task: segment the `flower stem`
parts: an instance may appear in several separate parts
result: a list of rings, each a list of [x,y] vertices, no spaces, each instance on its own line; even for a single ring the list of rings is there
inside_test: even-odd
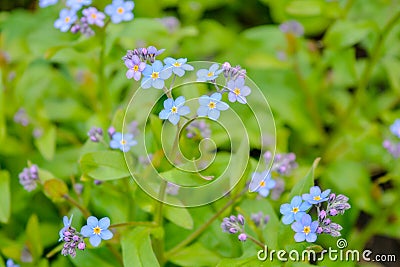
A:
[[[247,234],[246,233],[247,238],[252,241],[252,242],[256,244],[262,248],[264,249],[265,245],[266,244],[264,244],[258,240],[251,236]]]
[[[82,213],[85,217],[89,217],[91,214],[87,209],[80,204],[67,194],[64,194],[62,197],[65,199],[71,204],[77,207]]]
[[[109,228],[127,227],[132,226],[143,226],[150,227],[154,227],[158,226],[153,222],[144,221],[146,222],[131,221],[133,222],[129,222],[114,224],[110,225]]]
[[[229,201],[218,211],[206,222],[195,231],[174,247],[170,250],[166,252],[164,256],[167,259],[173,255],[178,252],[184,247],[189,244],[193,241],[205,231],[223,212],[236,202],[237,199],[242,196],[245,191],[246,190],[242,190],[242,192],[241,192],[235,196]]]

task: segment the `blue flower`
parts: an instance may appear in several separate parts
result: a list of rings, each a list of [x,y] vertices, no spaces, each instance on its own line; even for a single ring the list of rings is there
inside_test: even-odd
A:
[[[64,231],[68,229],[71,226],[72,222],[73,215],[72,214],[69,220],[67,216],[65,216],[63,217],[63,221],[64,227],[59,231],[59,235],[60,237],[58,241],[59,241],[63,240],[64,236]]]
[[[190,110],[188,106],[184,106],[185,100],[184,96],[180,96],[174,101],[173,99],[169,98],[164,101],[164,108],[159,114],[159,118],[164,120],[167,119],[173,124],[176,125],[180,119],[180,116],[182,116],[186,115],[190,113]]]
[[[215,62],[208,70],[206,69],[202,69],[198,70],[196,74],[197,76],[197,81],[201,81],[202,82],[214,80],[219,76],[219,74],[223,72],[223,69],[218,69],[219,67],[220,66],[216,63]]]
[[[230,102],[234,102],[238,101],[240,103],[245,104],[247,103],[246,96],[247,96],[251,93],[251,89],[247,86],[245,86],[245,82],[244,78],[240,77],[239,77],[235,80],[230,80],[227,84],[228,90],[229,88],[228,98]]]
[[[270,172],[267,169],[265,172],[259,173],[255,172],[252,174],[252,178],[249,186],[249,190],[252,192],[258,192],[262,197],[266,197],[268,196],[271,189],[275,187],[276,183],[276,181],[272,179]]]
[[[175,59],[170,57],[168,57],[164,59],[164,63],[166,64],[166,67],[170,67],[172,68],[172,72],[178,76],[181,77],[185,74],[185,71],[190,71],[194,70],[193,66],[186,64],[187,60],[186,58]]]
[[[289,20],[289,21],[282,23],[279,27],[280,30],[284,33],[288,34],[292,34],[296,36],[302,36],[304,33],[304,26],[295,20]]]
[[[121,22],[122,21],[129,21],[133,19],[134,17],[132,11],[134,7],[134,2],[132,1],[128,1],[124,2],[123,0],[113,0],[112,4],[106,6],[105,9],[105,13],[111,17],[111,21],[116,24]]]
[[[58,29],[60,29],[60,31],[65,32],[69,30],[71,26],[77,19],[77,18],[76,14],[74,10],[63,9],[60,13],[60,17],[54,22],[54,27]]]
[[[221,101],[222,95],[219,93],[215,93],[210,96],[204,95],[199,98],[200,107],[198,108],[197,112],[198,116],[207,116],[211,119],[213,120],[217,120],[218,119],[220,115],[220,111],[227,110],[230,106],[224,102]]]
[[[318,225],[318,221],[313,221],[313,223],[311,217],[309,214],[305,214],[301,219],[300,221],[297,221],[292,224],[291,227],[296,233],[294,237],[295,241],[297,242],[301,242],[305,240],[308,242],[315,242],[317,238],[316,230],[317,230]]]
[[[171,69],[165,68],[164,67],[161,61],[157,60],[151,65],[146,65],[146,66],[142,73],[144,77],[141,82],[141,86],[143,89],[147,89],[151,87],[153,87],[157,89],[162,89],[164,86],[164,80],[168,79],[171,75],[172,73]]]
[[[390,127],[390,131],[396,136],[400,138],[400,119],[397,119]]]
[[[110,147],[113,149],[118,149],[122,151],[123,152],[128,152],[133,145],[134,147],[137,143],[138,142],[132,138],[134,138],[133,134],[128,133],[123,135],[122,133],[118,132],[117,132],[112,135],[112,138],[110,142]]]
[[[90,216],[87,220],[87,225],[86,225],[81,228],[81,234],[85,237],[89,237],[89,241],[92,245],[96,247],[100,244],[101,240],[108,240],[112,238],[113,234],[108,228],[110,225],[110,220],[107,216],[99,220],[95,217],[94,216]]]
[[[310,188],[310,194],[303,194],[302,196],[303,200],[307,201],[310,204],[317,204],[328,200],[330,191],[332,190],[328,189],[321,193],[321,188],[320,190],[319,186],[314,186]]]
[[[91,25],[94,24],[100,27],[103,27],[104,25],[104,21],[105,17],[104,13],[103,13],[99,11],[94,7],[90,7],[83,10],[82,13],[86,18],[87,19],[87,23]]]
[[[19,267],[21,266],[15,263],[14,262],[12,259],[8,259],[6,263],[6,267]]]
[[[39,6],[42,8],[52,5],[54,5],[59,1],[57,0],[39,0]]]
[[[146,66],[146,63],[142,62],[138,56],[137,55],[133,55],[132,58],[128,59],[125,60],[125,64],[127,68],[128,66],[128,70],[126,73],[126,77],[129,79],[133,78],[137,81],[139,81],[141,77],[142,73]]]
[[[311,206],[310,204],[306,202],[302,202],[302,198],[300,196],[296,196],[292,199],[290,204],[286,203],[281,205],[280,209],[280,213],[285,216],[282,217],[282,222],[287,225],[292,223],[294,220],[298,221],[306,214],[305,211],[309,209]]]
[[[84,6],[87,6],[91,4],[92,2],[92,0],[67,0],[66,2],[66,6],[71,8],[72,9],[76,11],[80,9]]]

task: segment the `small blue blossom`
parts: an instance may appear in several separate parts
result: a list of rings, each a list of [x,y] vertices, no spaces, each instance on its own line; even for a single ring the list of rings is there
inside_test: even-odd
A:
[[[247,103],[246,96],[247,96],[251,93],[251,89],[247,86],[245,84],[245,80],[243,77],[239,77],[235,80],[230,80],[227,84],[227,88],[229,89],[228,98],[230,102],[235,102],[237,101],[242,104],[246,104]]]
[[[14,262],[12,259],[8,259],[6,263],[6,267],[19,267],[21,266],[15,263]]]
[[[211,119],[213,120],[217,120],[218,119],[220,115],[220,111],[228,110],[229,106],[229,105],[224,102],[221,101],[222,95],[219,93],[215,93],[210,96],[205,95],[201,96],[198,100],[199,100],[200,106],[197,111],[198,116],[207,116]]]
[[[39,0],[39,6],[42,8],[44,8],[51,5],[55,5],[58,1],[59,0]]]
[[[90,7],[85,9],[82,11],[82,14],[86,17],[87,21],[88,24],[92,25],[94,24],[100,27],[103,27],[104,25],[104,21],[105,17],[104,13],[103,13],[99,11],[94,7]]]
[[[101,240],[108,240],[112,238],[113,234],[108,228],[110,225],[110,220],[107,216],[99,220],[95,217],[94,216],[90,216],[87,220],[87,225],[86,225],[81,228],[81,234],[85,237],[89,237],[89,241],[92,245],[96,247],[100,244]]]
[[[164,63],[166,64],[166,67],[168,67],[172,68],[172,72],[178,76],[181,77],[185,74],[185,71],[190,71],[194,70],[193,66],[186,64],[187,60],[186,58],[175,59],[171,57],[168,57],[164,59]]]
[[[219,69],[219,65],[216,63],[215,62],[208,70],[206,69],[202,69],[198,70],[196,74],[197,76],[197,81],[201,81],[202,82],[215,80],[219,75],[219,74],[223,72],[223,69]]]
[[[84,6],[87,6],[91,4],[92,2],[92,0],[67,0],[66,2],[66,6],[76,11],[80,9]]]
[[[146,66],[146,63],[141,61],[139,57],[136,55],[134,55],[130,58],[125,59],[125,64],[128,69],[128,70],[126,73],[126,77],[129,79],[134,78],[134,80],[139,81],[141,77],[142,73]]]
[[[276,181],[272,179],[270,172],[267,169],[265,172],[259,173],[255,172],[252,174],[252,178],[249,186],[249,190],[252,192],[258,192],[262,197],[266,197],[268,196],[271,189],[275,187],[276,183]]]
[[[62,9],[64,10],[61,10],[59,18],[54,22],[54,27],[58,29],[60,29],[60,31],[64,32],[68,31],[73,23],[77,20],[77,16],[74,10]]]
[[[146,65],[146,66],[142,73],[144,77],[142,80],[141,85],[142,89],[147,89],[151,87],[153,87],[157,89],[161,89],[163,88],[165,84],[164,80],[168,79],[171,75],[172,73],[171,69],[165,68],[162,63],[161,61],[157,60],[151,65]]]
[[[183,96],[179,96],[175,101],[173,99],[169,98],[164,101],[164,108],[159,114],[159,118],[164,120],[168,119],[171,123],[175,125],[179,122],[180,118],[180,116],[182,116],[186,115],[190,113],[190,110],[188,106],[184,106],[185,102],[185,98]]]
[[[292,199],[290,204],[286,203],[281,205],[280,209],[280,213],[285,216],[282,217],[282,222],[287,225],[292,223],[294,220],[299,221],[306,213],[305,211],[309,209],[312,206],[306,202],[303,202],[301,197],[300,196],[296,196]]]
[[[123,21],[129,21],[133,19],[134,17],[132,11],[134,7],[134,2],[132,1],[114,0],[113,0],[112,4],[106,6],[105,9],[105,13],[111,17],[111,21],[116,24],[117,24]]]
[[[110,147],[113,149],[118,149],[122,151],[123,152],[128,152],[133,145],[134,147],[137,143],[138,142],[132,138],[134,138],[133,134],[128,133],[123,135],[122,133],[118,132],[117,132],[112,135],[112,138],[110,142]]]
[[[305,240],[308,242],[315,242],[317,238],[316,230],[317,230],[318,225],[318,221],[312,221],[311,217],[309,214],[305,214],[301,219],[300,221],[297,221],[292,224],[291,227],[296,233],[294,237],[295,241],[297,242],[301,242]]]
[[[397,119],[390,127],[390,131],[396,136],[399,138],[400,138],[400,119]]]
[[[296,36],[300,36],[304,35],[304,28],[302,24],[295,20],[290,20],[283,23],[279,26],[279,29],[284,33],[288,34],[292,34]]]
[[[319,186],[314,186],[310,188],[310,194],[303,194],[302,196],[303,200],[309,203],[310,204],[317,204],[328,200],[329,194],[331,190],[329,189],[328,189],[321,193],[321,190]]]
[[[59,235],[60,237],[58,241],[59,241],[63,240],[64,236],[64,232],[71,226],[72,222],[73,215],[72,214],[69,220],[67,216],[65,216],[63,217],[63,221],[64,227],[59,231]]]

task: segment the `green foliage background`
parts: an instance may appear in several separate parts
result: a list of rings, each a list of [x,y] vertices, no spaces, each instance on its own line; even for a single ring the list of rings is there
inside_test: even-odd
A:
[[[398,245],[389,248],[386,253],[399,251],[400,227],[399,190],[400,174],[399,163],[382,146],[383,140],[390,135],[388,128],[400,114],[400,2],[395,0],[351,0],[335,1],[313,0],[253,0],[249,1],[229,0],[136,0],[133,21],[116,25],[110,24],[105,31],[100,30],[91,38],[60,32],[52,26],[61,7],[55,5],[41,10],[31,3],[27,8],[0,12],[0,252],[2,259],[13,258],[18,262],[27,250],[34,260],[21,266],[119,266],[121,260],[128,266],[157,266],[159,257],[153,253],[155,240],[165,239],[166,258],[164,263],[169,266],[282,266],[279,262],[259,262],[255,256],[258,248],[249,242],[241,243],[234,237],[220,231],[220,222],[224,216],[241,211],[246,215],[261,210],[272,217],[262,235],[269,247],[277,249],[304,245],[294,243],[291,230],[280,223],[279,205],[288,201],[291,189],[303,179],[316,179],[320,186],[349,196],[352,209],[341,218],[342,232],[349,244],[349,248],[362,249],[372,244],[375,236],[384,236]],[[248,194],[218,216],[200,235],[173,254],[167,254],[188,235],[200,227],[230,200],[225,198],[204,207],[185,209],[167,207],[164,213],[166,220],[163,228],[142,226],[124,229],[109,242],[115,251],[103,246],[98,249],[88,249],[73,259],[59,255],[45,256],[56,247],[63,214],[73,213],[75,222],[82,226],[85,218],[61,196],[67,192],[97,216],[109,216],[113,224],[128,221],[151,221],[155,202],[128,179],[129,173],[114,154],[101,155],[95,153],[111,153],[87,141],[87,132],[94,124],[103,128],[121,124],[121,113],[129,100],[132,91],[138,84],[126,79],[122,57],[128,49],[149,45],[167,49],[168,57],[187,57],[189,61],[206,60],[239,64],[247,70],[247,75],[259,86],[271,105],[277,129],[277,151],[296,153],[299,167],[286,182],[286,190],[279,201],[267,199],[257,200]],[[18,174],[29,161],[40,166],[42,176],[50,181],[43,189],[28,193],[18,184]],[[298,20],[305,28],[305,36],[297,38],[283,34],[278,28],[279,24],[290,19]],[[13,115],[24,106],[32,123],[26,128],[13,122]],[[156,18],[176,16],[181,24],[171,31]],[[323,247],[335,246],[336,238],[320,237],[317,243]],[[316,157],[322,157],[314,176],[305,176]],[[96,170],[104,165],[99,160],[114,160],[107,175]],[[73,183],[84,182],[85,189],[83,195],[77,195],[72,188]],[[356,266],[355,263],[325,262],[316,262],[322,266]],[[39,139],[32,136],[33,129],[41,129],[44,133]],[[92,178],[108,181],[99,186],[92,185]],[[292,263],[284,266],[309,266],[309,263]],[[99,7],[104,7],[109,1],[95,1]],[[10,10],[11,4],[4,2],[0,6]]]

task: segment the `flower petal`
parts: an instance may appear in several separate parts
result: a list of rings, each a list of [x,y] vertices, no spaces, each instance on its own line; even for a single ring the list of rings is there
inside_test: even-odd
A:
[[[200,116],[207,116],[209,108],[205,106],[200,106],[197,111],[197,115]]]
[[[217,93],[213,93],[210,97],[212,99],[218,101],[220,101],[222,97],[221,93],[215,92]]]
[[[80,233],[85,237],[89,237],[89,236],[93,235],[93,229],[87,225],[86,225],[82,227]]]
[[[98,226],[98,219],[96,218],[97,217],[91,216],[87,218],[87,225],[93,228],[94,228]]]
[[[283,216],[282,219],[282,223],[286,225],[287,225],[291,224],[294,220],[294,218],[293,214],[287,214]]]
[[[218,103],[217,101],[216,108],[217,109],[223,111],[223,110],[227,110],[229,107],[229,105],[227,103],[219,101]]]
[[[180,97],[176,98],[175,103],[176,106],[180,106],[185,103],[185,97],[183,96],[178,96]]]
[[[303,226],[301,222],[297,221],[295,222],[291,225],[292,230],[294,230],[296,232],[302,232],[304,227]]]
[[[157,89],[162,89],[164,86],[164,80],[160,79],[157,79],[152,82],[152,86]]]
[[[173,99],[169,98],[165,100],[163,104],[163,105],[166,110],[170,110],[174,105],[174,103]]]
[[[190,113],[190,108],[187,106],[182,106],[184,107],[180,107],[178,110],[178,114],[182,116],[185,115],[186,115]]]
[[[180,115],[176,114],[171,114],[168,118],[169,121],[174,125],[175,125],[179,122],[180,118]]]
[[[314,233],[310,233],[306,235],[306,241],[312,243],[310,242],[315,242],[317,238],[317,235]]]
[[[198,98],[198,100],[200,105],[202,106],[206,106],[208,105],[210,101],[210,97],[206,95],[204,95]]]
[[[286,203],[284,205],[283,203],[280,207],[280,213],[283,215],[290,214],[292,210],[292,206],[290,204]]]
[[[103,217],[105,218],[100,219],[98,225],[102,230],[103,228],[103,230],[108,228],[110,225],[110,219],[107,217]]]
[[[216,109],[212,109],[208,111],[208,116],[210,119],[217,120],[220,116],[220,111]]]
[[[102,231],[101,230],[100,237],[104,240],[108,240],[112,238],[113,237],[113,233],[109,230],[107,229]]]
[[[170,111],[168,111],[166,109],[162,110],[159,114],[159,118],[165,120],[166,118],[167,120],[170,114]]]
[[[301,242],[305,240],[306,238],[305,234],[303,233],[296,233],[294,237],[295,241],[297,242]]]
[[[101,243],[101,239],[100,236],[95,234],[95,235],[90,236],[89,241],[92,245],[92,246],[96,247]]]

